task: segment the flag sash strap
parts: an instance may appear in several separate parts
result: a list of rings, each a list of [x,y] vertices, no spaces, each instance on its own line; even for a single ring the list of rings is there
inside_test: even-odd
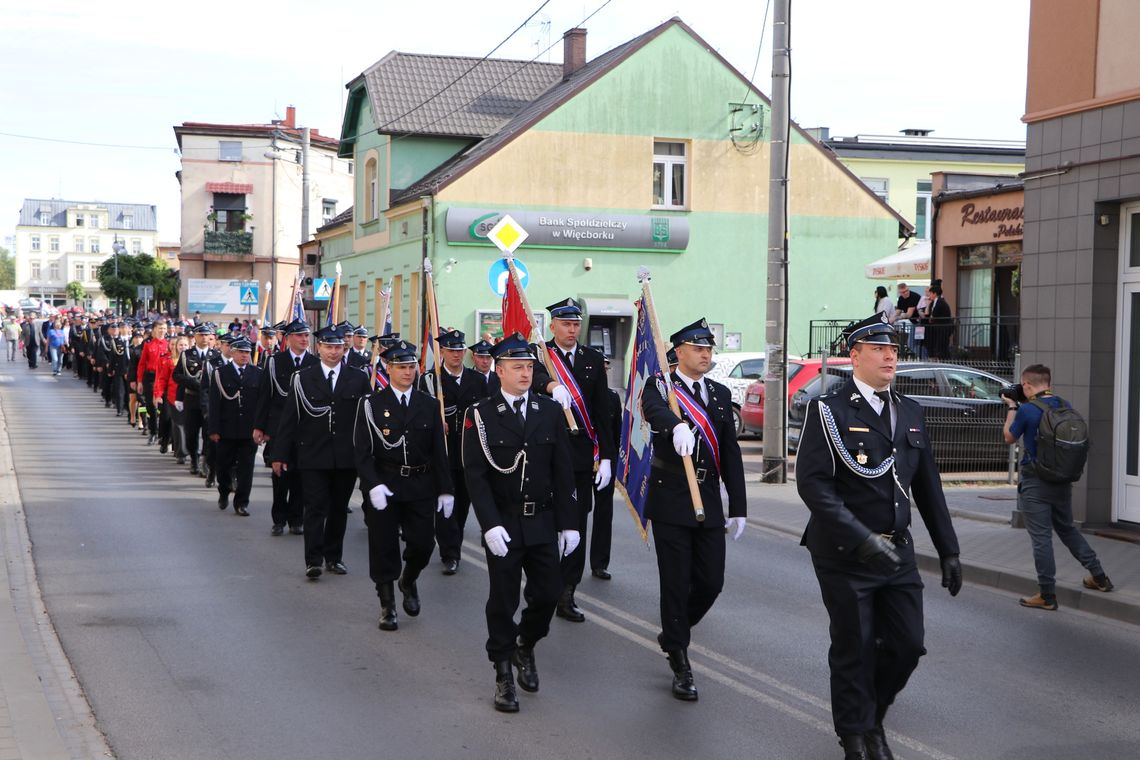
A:
[[[686,390],[682,383],[674,381],[674,386],[679,404],[686,414],[695,424],[700,435],[713,454],[718,476],[721,472],[721,463],[719,442],[711,420],[706,411],[694,397],[690,391]]]
[[[559,381],[569,390],[573,408],[582,422],[586,432],[593,445],[593,455],[594,461],[598,461],[600,452],[597,434],[589,415],[579,385],[557,350],[548,352],[555,370],[559,377]]]
[[[376,388],[379,390],[383,390],[389,386],[389,379],[380,366],[375,367],[375,374]]]

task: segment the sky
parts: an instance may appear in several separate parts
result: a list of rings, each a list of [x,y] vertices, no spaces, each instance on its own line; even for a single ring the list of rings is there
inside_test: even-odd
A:
[[[766,93],[771,89],[771,10],[765,26],[765,0],[524,0],[497,0],[479,5],[466,0],[434,0],[427,15],[419,4],[340,0],[324,4],[283,0],[270,4],[207,0],[181,5],[123,0],[114,3],[56,0],[35,7],[23,0],[0,0],[0,243],[13,232],[24,197],[156,204],[160,240],[177,242],[179,235],[179,161],[172,127],[183,122],[260,123],[283,117],[287,104],[296,106],[298,123],[334,136],[339,133],[346,83],[391,50],[484,57],[534,13],[534,18],[496,51],[495,57],[561,62],[561,34],[606,3],[584,26],[588,29],[587,54],[590,59],[676,15],[687,24]],[[791,0],[792,118],[804,127],[829,126],[833,135],[890,134],[912,127],[933,129],[936,136],[1023,140],[1029,0],[962,0],[941,4],[901,0]]]

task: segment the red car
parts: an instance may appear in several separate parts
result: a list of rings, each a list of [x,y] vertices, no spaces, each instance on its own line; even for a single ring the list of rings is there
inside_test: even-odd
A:
[[[741,411],[745,433],[762,434],[764,423],[763,405],[764,401],[764,388],[763,381],[756,381],[747,388]],[[788,403],[797,391],[820,374],[822,360],[818,358],[788,359]],[[850,365],[850,358],[829,357],[828,366]]]

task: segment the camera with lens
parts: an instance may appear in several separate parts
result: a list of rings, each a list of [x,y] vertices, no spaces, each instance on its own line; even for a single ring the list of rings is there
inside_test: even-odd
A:
[[[1002,387],[1000,393],[1001,397],[1020,403],[1026,403],[1028,400],[1020,383]]]

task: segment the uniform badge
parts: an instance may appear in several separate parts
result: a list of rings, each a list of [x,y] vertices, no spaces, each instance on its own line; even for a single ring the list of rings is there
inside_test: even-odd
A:
[[[856,460],[859,465],[866,465],[868,461],[868,457],[866,453],[860,448],[856,456]]]
[[[474,422],[470,417],[466,417],[464,421],[463,427],[465,430],[474,427]]]
[[[383,428],[381,432],[385,436],[391,435],[390,434],[390,429],[388,428]]]
[[[857,392],[854,393],[853,392],[849,398],[849,401],[853,401],[857,400],[861,398],[861,394]]]
[[[540,408],[539,407],[536,401],[531,401],[530,406],[531,409],[536,411]]]
[[[383,415],[385,418],[390,417],[390,411],[386,409],[385,408]]]

